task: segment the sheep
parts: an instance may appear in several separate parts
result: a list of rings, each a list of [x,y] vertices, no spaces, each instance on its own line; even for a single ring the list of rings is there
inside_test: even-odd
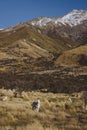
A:
[[[39,100],[35,101],[31,104],[32,108],[32,110],[39,112],[40,106],[40,100],[38,99]]]
[[[80,97],[83,101],[83,108],[85,108],[86,110],[87,100],[87,91],[82,91]]]
[[[72,103],[72,100],[69,96],[68,101],[70,103]]]
[[[8,97],[6,96],[4,96],[2,100],[5,101],[7,101]]]
[[[65,100],[65,109],[69,109],[72,103],[72,100],[69,96],[66,102]]]

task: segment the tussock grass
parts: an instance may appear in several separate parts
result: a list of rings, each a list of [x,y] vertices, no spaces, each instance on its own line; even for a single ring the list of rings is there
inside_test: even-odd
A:
[[[57,129],[65,124],[65,123],[71,125],[77,125],[81,123],[78,119],[79,118],[79,114],[86,110],[84,110],[81,108],[79,107],[81,106],[83,102],[80,96],[74,96],[67,94],[57,94],[49,93],[33,92],[25,92],[23,91],[20,96],[16,97],[14,96],[15,90],[10,90],[0,89],[0,97],[6,96],[6,94],[9,98],[8,97],[7,101],[2,101],[2,98],[0,98],[0,126],[10,125],[20,126],[25,125],[27,130],[29,127],[29,130],[31,129],[40,130],[52,130],[50,129],[59,130]],[[31,105],[32,101],[37,100],[35,99],[39,98],[41,102],[41,107],[39,112],[36,112],[32,110]],[[71,104],[68,100],[69,96],[72,100],[72,102]],[[65,105],[67,102],[68,107],[65,107]],[[87,114],[83,115],[86,116],[86,115]],[[83,125],[82,123],[81,125]],[[78,112],[79,110],[79,113]],[[86,122],[86,119],[85,120]]]

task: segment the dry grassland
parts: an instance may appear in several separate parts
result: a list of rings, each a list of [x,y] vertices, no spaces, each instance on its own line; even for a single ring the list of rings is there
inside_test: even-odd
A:
[[[81,130],[86,128],[87,118],[87,111],[85,107],[84,109],[83,102],[83,101],[80,95],[81,95],[81,93],[67,94],[57,94],[49,93],[33,92],[24,92],[24,91],[21,93],[17,92],[17,94],[15,90],[10,90],[0,89],[0,130],[40,130],[67,130],[74,130],[78,128],[78,130]],[[32,101],[37,100],[35,99],[39,98],[41,102],[41,104],[40,111],[38,112],[33,111],[31,107],[31,105]],[[7,95],[7,98],[4,102],[4,99]],[[71,101],[69,100],[70,98],[71,100]],[[14,125],[14,129],[13,128]],[[20,128],[21,127],[23,128]]]

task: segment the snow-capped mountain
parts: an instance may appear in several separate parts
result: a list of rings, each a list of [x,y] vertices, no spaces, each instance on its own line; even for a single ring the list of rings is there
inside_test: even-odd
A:
[[[68,39],[76,43],[78,43],[78,45],[83,44],[87,44],[87,10],[74,10],[62,17],[55,18],[45,17],[39,17],[27,22],[22,22],[16,25],[17,26],[12,26],[7,28],[1,29],[0,32],[7,32],[9,36],[10,35],[13,34],[18,30],[22,28],[26,28],[28,30],[30,28],[32,28],[32,31],[36,31],[35,32],[40,34],[43,35],[43,34],[54,40],[56,40],[56,42],[61,42],[62,40],[62,39],[66,39],[66,40],[63,40],[63,45],[64,43],[65,45],[67,39]],[[68,46],[70,46],[69,43]]]
[[[34,29],[35,27],[37,31],[37,28],[41,30],[39,31],[43,34],[47,35],[52,38],[57,39],[55,40],[59,39],[59,35],[63,38],[68,38],[75,42],[76,42],[80,44],[86,44],[87,42],[87,10],[72,10],[71,12],[62,17],[54,18],[44,17],[40,17],[32,20],[28,22],[29,24],[33,26]]]
[[[52,18],[42,17],[38,17],[40,18],[37,18],[34,20],[30,22],[33,26],[37,25],[42,26],[46,26],[47,23],[52,22]]]
[[[36,25],[42,27],[40,26],[45,26],[50,23],[52,24],[56,24],[63,25],[61,24],[66,25],[68,25],[72,27],[80,24],[84,21],[87,20],[87,11],[81,10],[74,10],[72,11],[66,15],[62,17],[56,18],[42,17],[40,17],[29,22],[34,26]]]

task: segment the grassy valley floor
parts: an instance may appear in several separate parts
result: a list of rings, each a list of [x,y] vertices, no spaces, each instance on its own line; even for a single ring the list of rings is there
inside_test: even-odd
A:
[[[86,130],[87,128],[87,108],[84,108],[83,103],[84,105],[84,103],[81,97],[81,93],[66,94],[62,93],[55,94],[51,93],[33,92],[35,91],[30,92],[26,92],[22,91],[20,94],[18,91],[14,90],[10,90],[0,89],[0,130],[34,130],[32,129],[39,130],[84,130],[82,129]],[[31,107],[31,103],[39,98],[41,102],[41,104],[40,111],[38,112],[33,111]],[[8,99],[4,100],[6,96],[7,98]],[[71,98],[71,102],[70,100]]]

